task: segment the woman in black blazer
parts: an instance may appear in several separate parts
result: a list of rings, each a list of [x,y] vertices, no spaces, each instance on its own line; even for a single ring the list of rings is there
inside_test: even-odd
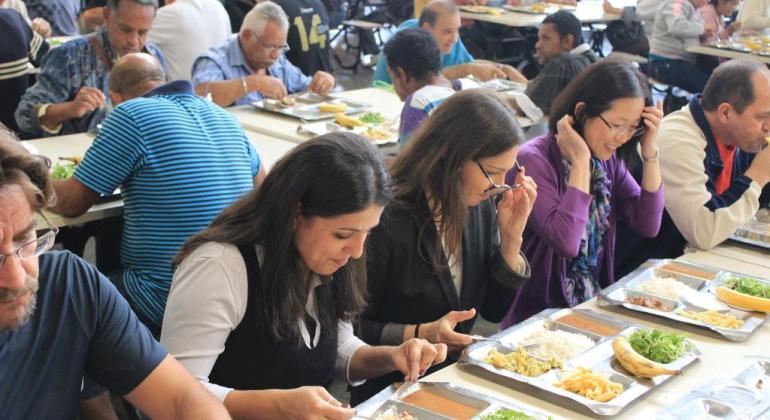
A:
[[[529,264],[520,249],[524,227],[536,195],[536,185],[521,168],[513,188],[503,185],[505,173],[514,166],[522,132],[506,99],[492,91],[474,89],[455,94],[436,109],[395,161],[392,170],[395,200],[385,208],[379,224],[371,233],[367,247],[368,294],[367,305],[358,322],[358,335],[369,344],[397,345],[413,337],[420,337],[435,343],[445,343],[454,355],[473,341],[469,335],[478,311],[488,321],[499,322],[507,311],[519,286],[529,278]],[[352,389],[351,402],[355,404],[368,398],[391,383],[403,379],[395,375],[385,375]],[[495,198],[501,198],[495,209]]]

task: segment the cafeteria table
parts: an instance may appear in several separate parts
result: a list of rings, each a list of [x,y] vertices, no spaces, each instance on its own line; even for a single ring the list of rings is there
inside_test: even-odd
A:
[[[695,45],[687,48],[686,51],[692,53],[717,57],[732,59],[746,59],[761,62],[766,64],[770,64],[770,56],[765,56],[748,52],[744,52],[726,49],[718,48],[706,45]]]
[[[768,344],[770,340],[770,326],[767,322],[757,329],[751,337],[743,342],[731,342],[706,329],[679,323],[666,319],[618,308],[607,309],[597,306],[596,298],[577,306],[598,311],[603,314],[649,327],[677,331],[686,335],[702,353],[700,360],[688,367],[680,377],[673,377],[657,388],[652,390],[614,417],[630,419],[654,419],[658,410],[670,405],[686,394],[719,375],[735,375],[742,356],[768,355]],[[429,382],[447,382],[491,396],[511,401],[523,408],[542,410],[559,419],[600,418],[589,410],[570,400],[555,396],[526,384],[507,386],[497,382],[491,374],[476,375],[482,370],[473,368],[473,373],[466,367],[453,364],[421,380]],[[770,260],[770,253],[766,249],[737,247],[733,243],[727,242],[710,251],[697,251],[685,254],[678,259],[762,278],[770,278],[770,267],[755,264],[748,261],[763,256],[765,260]],[[723,255],[725,250],[730,252],[728,256]]]
[[[546,18],[547,14],[537,14],[503,10],[502,14],[490,14],[474,13],[463,11],[459,12],[462,18],[493,23],[513,27],[522,28],[539,26],[541,22]],[[620,19],[619,15],[605,13],[601,2],[587,1],[579,1],[574,11],[576,17],[584,24],[604,23]]]
[[[72,134],[24,141],[24,145],[34,153],[48,157],[54,163],[58,161],[60,157],[83,156],[93,141],[95,135],[88,133]],[[43,212],[53,224],[58,227],[80,224],[122,215],[123,202],[120,198],[112,201],[98,202],[82,215],[74,218],[65,217],[47,210]],[[277,160],[297,144],[277,139],[248,130],[244,130],[249,140],[253,144],[267,168],[271,167]],[[42,227],[47,226],[43,220],[38,220],[38,226]]]
[[[298,119],[275,113],[262,111],[251,105],[244,105],[227,108],[240,122],[245,129],[266,135],[270,137],[296,143],[300,143],[314,137],[310,134],[301,132],[297,129],[303,123]],[[385,119],[395,119],[400,115],[403,104],[395,93],[381,88],[365,88],[334,93],[331,96],[370,104],[372,112],[379,112]],[[528,127],[533,125],[533,121],[525,117],[517,117],[521,127]]]

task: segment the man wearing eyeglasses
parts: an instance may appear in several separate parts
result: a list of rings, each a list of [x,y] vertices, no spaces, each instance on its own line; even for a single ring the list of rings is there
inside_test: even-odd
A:
[[[323,71],[318,71],[311,77],[304,75],[301,70],[288,61],[283,53],[288,50],[287,39],[289,26],[286,14],[279,6],[269,0],[255,6],[245,17],[239,34],[223,44],[208,50],[196,59],[192,68],[193,80],[197,94],[203,96],[211,95],[213,101],[221,106],[240,105],[248,104],[264,98],[283,99],[288,94],[308,90],[315,93],[326,94],[336,85],[332,75]]]
[[[48,178],[49,163],[41,157],[28,154],[8,131],[0,132],[0,373],[0,418],[10,420],[33,418],[76,418],[85,373],[129,401],[152,418],[230,418],[222,405],[209,393],[172,357],[159,345],[139,322],[115,288],[92,266],[69,252],[46,252],[53,243],[57,229],[49,224],[43,234],[36,234],[42,209],[55,200]]]

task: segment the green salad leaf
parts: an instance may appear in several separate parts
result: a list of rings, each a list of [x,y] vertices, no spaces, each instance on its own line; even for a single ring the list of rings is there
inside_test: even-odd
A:
[[[359,118],[360,121],[369,124],[377,124],[381,123],[385,121],[385,118],[378,112],[368,112],[370,113],[366,113]]]
[[[762,298],[770,298],[770,286],[748,277],[733,277],[729,278],[727,282],[728,287],[733,289],[737,292]]]
[[[60,164],[58,163],[54,165],[51,176],[52,179],[60,180],[70,178],[74,173],[77,166],[74,164]]]
[[[677,359],[687,352],[689,348],[684,336],[673,332],[669,332],[653,329],[640,329],[631,334],[628,338],[632,348],[637,352],[648,359],[656,362],[665,364],[670,363]]]
[[[509,409],[500,409],[492,413],[481,416],[481,420],[535,420],[535,417],[530,416],[520,411],[513,410]]]

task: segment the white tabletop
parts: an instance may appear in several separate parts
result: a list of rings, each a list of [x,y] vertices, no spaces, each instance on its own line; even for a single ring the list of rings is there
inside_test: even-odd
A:
[[[472,13],[461,11],[461,17],[474,20],[488,22],[513,27],[532,27],[539,26],[541,22],[545,19],[546,14],[535,14],[518,12],[503,10],[503,13],[497,15]],[[601,2],[584,2],[578,3],[574,12],[577,18],[584,24],[602,23],[620,19],[619,15],[610,14],[604,13]]]
[[[713,47],[713,46],[698,45],[689,47],[686,50],[691,53],[706,55],[725,58],[740,59],[745,59],[762,62],[766,64],[770,64],[770,56],[763,56],[747,52],[743,52]]]
[[[702,353],[701,359],[686,369],[682,377],[673,377],[662,385],[641,397],[639,401],[621,412],[617,417],[631,419],[654,419],[657,411],[673,403],[684,395],[718,375],[737,374],[736,369],[742,356],[755,355],[768,355],[768,344],[770,340],[770,325],[766,323],[756,330],[748,340],[739,343],[726,340],[708,330],[694,327],[660,318],[620,309],[607,310],[598,307],[594,299],[579,306],[595,310],[648,327],[684,332]],[[543,391],[525,384],[511,388],[472,374],[454,364],[423,379],[432,382],[448,382],[492,396],[512,401],[523,407],[536,408],[550,413],[556,418],[573,419],[598,417],[573,401],[554,397]],[[770,278],[770,268],[749,263],[743,258],[732,255],[722,256],[723,251],[738,252],[734,244],[727,243],[709,252],[702,251],[686,254],[679,259],[764,278]],[[770,253],[764,250],[747,249],[742,251],[742,255],[755,257],[762,254],[769,261]]]
[[[38,154],[48,157],[54,163],[58,161],[60,157],[83,156],[94,140],[94,135],[85,133],[71,135],[59,136],[26,141],[25,143],[32,146]],[[115,200],[96,204],[82,215],[74,218],[68,218],[49,211],[44,211],[47,218],[55,225],[59,227],[84,223],[121,215],[123,210],[123,200]],[[271,138],[263,134],[245,130],[247,136],[258,152],[263,163],[268,170],[281,156],[297,145],[294,143]],[[43,220],[38,220],[38,226],[47,226]]]

